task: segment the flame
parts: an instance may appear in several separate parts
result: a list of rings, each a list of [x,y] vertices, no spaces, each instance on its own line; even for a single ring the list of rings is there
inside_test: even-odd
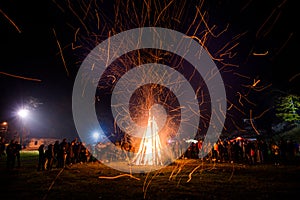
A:
[[[154,117],[151,113],[149,115],[147,127],[140,143],[139,149],[136,155],[133,159],[133,164],[138,165],[163,165],[162,158],[162,147],[160,137],[158,133],[158,126]]]

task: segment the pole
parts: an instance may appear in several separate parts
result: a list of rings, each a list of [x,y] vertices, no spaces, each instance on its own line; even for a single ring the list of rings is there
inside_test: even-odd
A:
[[[20,140],[20,144],[22,148],[23,145],[23,135],[24,127],[23,120],[21,117],[21,130],[19,134]]]

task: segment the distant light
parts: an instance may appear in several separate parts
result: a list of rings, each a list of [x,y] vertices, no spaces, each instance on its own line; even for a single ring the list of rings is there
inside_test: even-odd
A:
[[[93,138],[96,140],[98,140],[100,135],[98,132],[94,132],[93,134]]]
[[[168,141],[169,145],[170,144],[176,141],[173,141],[175,140],[170,139]]]
[[[6,122],[2,122],[2,125],[5,126],[9,123]]]
[[[29,112],[29,110],[25,109],[21,109],[18,111],[18,115],[22,118],[26,118],[28,116]]]
[[[197,143],[198,141],[194,139],[189,139],[185,141],[188,143]]]

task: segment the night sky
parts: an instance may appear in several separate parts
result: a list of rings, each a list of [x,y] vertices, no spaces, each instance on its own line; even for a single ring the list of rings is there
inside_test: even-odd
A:
[[[71,46],[77,26],[84,30],[81,22],[85,22],[92,31],[95,26],[95,18],[81,18],[81,21],[73,13],[78,10],[76,1],[72,5],[73,11],[68,10],[67,1],[58,4],[53,1],[28,1],[6,0],[0,2],[0,46],[1,50],[0,69],[0,85],[1,89],[0,108],[0,120],[12,122],[16,120],[15,111],[23,104],[32,103],[34,111],[30,123],[32,136],[63,137],[73,138],[77,136],[72,116],[71,99],[73,83],[77,70],[88,51],[96,45],[89,42],[83,42],[83,50],[72,51]],[[272,88],[292,93],[300,94],[299,90],[300,80],[296,42],[298,38],[296,31],[297,20],[296,1],[277,0],[273,1],[232,1],[228,0],[222,1],[205,1],[201,8],[202,13],[207,10],[209,27],[216,26],[215,32],[220,33],[228,24],[228,29],[220,38],[208,40],[207,47],[213,54],[228,41],[232,41],[240,34],[240,38],[235,41],[239,45],[233,50],[236,54],[229,62],[229,57],[226,58],[228,62],[239,66],[224,74],[223,77],[226,83],[233,89],[228,91],[229,98],[232,102],[237,103],[237,92],[247,93],[247,88],[243,86],[252,84],[254,79],[259,81],[260,86],[272,85],[262,92],[251,93],[251,98],[257,105],[253,110],[257,115],[271,107],[271,99],[267,98]],[[114,21],[114,3],[103,3],[99,2],[103,18],[107,20],[107,26]],[[195,5],[186,2],[183,19],[189,22],[193,20],[195,9]],[[57,40],[61,46],[67,68],[66,70],[58,47]],[[176,26],[179,31],[186,30],[186,24],[182,22]],[[139,27],[138,25],[129,23],[127,29]],[[10,75],[32,78],[34,80],[27,80]],[[237,113],[231,118],[239,118],[241,114]],[[83,35],[88,38],[87,34],[82,31]],[[241,75],[237,80],[235,74]],[[148,25],[153,25],[150,19]],[[269,117],[268,111],[265,118]],[[137,6],[136,12],[140,11]],[[159,24],[163,26],[163,21]]]

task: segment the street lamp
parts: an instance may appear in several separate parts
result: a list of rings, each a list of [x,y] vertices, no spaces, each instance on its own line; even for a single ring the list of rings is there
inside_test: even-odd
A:
[[[25,109],[20,109],[18,112],[19,117],[22,119],[26,118],[28,116],[29,112],[29,110]]]
[[[99,132],[94,132],[92,136],[95,142],[97,143],[100,137],[100,136]]]
[[[20,135],[20,145],[23,146],[23,138],[24,126],[24,122],[25,118],[27,118],[29,114],[29,110],[27,109],[23,109],[25,108],[21,109],[17,112],[19,113],[17,113],[21,120],[22,125]]]

